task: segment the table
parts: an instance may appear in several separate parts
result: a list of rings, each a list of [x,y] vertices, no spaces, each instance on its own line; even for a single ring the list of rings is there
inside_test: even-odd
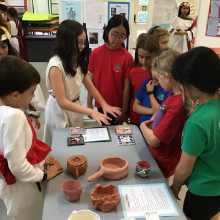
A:
[[[119,220],[124,218],[121,203],[111,211],[107,213],[94,209],[91,204],[91,193],[94,189],[96,184],[99,183],[102,185],[112,184],[117,185],[129,185],[155,183],[166,183],[166,181],[153,157],[149,152],[145,141],[139,129],[135,125],[130,125],[132,130],[136,145],[124,146],[118,146],[116,139],[115,126],[108,126],[112,138],[112,142],[101,142],[87,143],[83,145],[67,147],[67,138],[69,135],[69,128],[61,129],[56,129],[53,134],[52,151],[50,155],[56,157],[64,168],[64,172],[47,183],[43,214],[42,220],[47,220],[51,219],[56,220],[67,220],[73,210],[89,209],[97,213],[102,220]],[[70,156],[79,154],[87,156],[88,166],[86,173],[79,177],[77,180],[83,184],[83,191],[79,200],[73,203],[67,201],[61,189],[61,184],[65,181],[73,178],[73,176],[67,172],[67,160]],[[129,163],[129,172],[128,176],[120,180],[108,180],[102,177],[98,178],[96,181],[91,183],[87,182],[87,178],[98,170],[100,160],[106,156],[123,156]],[[142,160],[147,160],[151,165],[151,172],[149,178],[143,178],[136,176],[135,171],[136,162]],[[186,220],[184,215],[169,187],[167,186],[178,212],[180,216],[170,217],[160,217],[161,220]],[[140,220],[144,220],[143,218],[139,218]]]

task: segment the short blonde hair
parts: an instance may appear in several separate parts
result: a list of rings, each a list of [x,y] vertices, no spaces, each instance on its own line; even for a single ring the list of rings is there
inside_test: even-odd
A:
[[[177,57],[181,55],[181,53],[180,52],[170,48],[163,50],[153,58],[152,65],[152,71],[154,71],[159,74],[164,75],[166,74],[171,75],[171,72],[174,61],[178,58]],[[183,104],[184,107],[187,111],[188,115],[190,115],[193,113],[196,104],[190,99],[185,96],[185,92],[183,91],[182,90]]]
[[[169,48],[166,49],[161,51],[153,58],[152,65],[152,70],[157,72],[158,73],[162,75],[166,75],[164,74],[166,73],[170,75],[171,75],[171,72],[172,66],[174,62],[179,55],[181,55],[181,53],[173,49]]]

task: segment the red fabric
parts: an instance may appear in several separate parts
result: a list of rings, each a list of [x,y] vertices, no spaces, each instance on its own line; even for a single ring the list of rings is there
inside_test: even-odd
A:
[[[132,123],[136,124],[140,124],[139,114],[133,111],[133,105],[135,98],[135,94],[139,89],[144,80],[151,78],[151,74],[150,70],[144,70],[139,66],[140,67],[135,67],[131,69],[129,76],[131,81],[132,91],[133,96],[131,101],[130,104],[130,119]]]
[[[7,184],[7,185],[11,185],[15,183],[16,182],[15,177],[11,172],[8,166],[7,160],[5,159],[3,155],[0,155],[0,171],[4,177]]]
[[[37,139],[36,133],[33,126],[32,127],[32,123],[27,119],[32,131],[33,135],[32,145],[27,154],[26,158],[30,164],[35,165],[33,164],[37,164],[43,161],[44,160],[51,150],[51,149],[48,145],[41,141]]]
[[[108,104],[114,106],[122,108],[123,96],[123,83],[124,79],[128,76],[133,63],[133,58],[131,54],[122,47],[121,47],[116,50],[109,50],[105,44],[93,50],[89,58],[89,64],[88,71],[94,73],[94,84],[97,89]],[[98,108],[102,108],[100,104],[96,101],[95,106]]]
[[[150,151],[155,158],[161,170],[166,178],[167,178],[173,175],[176,167],[180,159],[181,153],[181,138],[184,125],[187,119],[186,111],[183,106],[182,99],[181,95],[174,96],[172,92],[164,103],[167,107],[166,113],[153,133],[161,142],[160,147],[156,148],[149,146]]]
[[[28,62],[28,57],[27,53],[26,40],[24,36],[22,36],[22,31],[23,29],[22,24],[19,20],[18,31],[18,38],[20,53],[20,58],[21,58],[26,61]]]
[[[36,133],[30,121],[27,119],[32,131],[33,135],[32,145],[28,152],[26,156],[27,161],[32,165],[37,164],[43,161],[49,153],[51,150],[51,148],[47,145],[41,141],[37,139]],[[6,160],[3,155],[0,155],[0,171],[3,175],[7,184],[7,185],[11,185],[15,183],[16,183],[16,181],[15,177],[11,172],[8,166],[7,158]]]

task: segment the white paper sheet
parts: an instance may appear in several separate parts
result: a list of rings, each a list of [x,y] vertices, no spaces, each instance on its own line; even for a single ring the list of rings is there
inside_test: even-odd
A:
[[[86,133],[87,134],[83,135],[84,139],[85,142],[89,142],[104,141],[110,141],[110,137],[108,131],[109,130],[105,127],[103,128],[92,128],[86,129]]]
[[[149,212],[157,212],[159,216],[178,216],[178,213],[170,195],[164,183],[158,183],[154,184],[134,185],[119,185],[119,192],[121,199],[124,215],[125,218],[131,216],[135,218],[144,218],[146,213]]]
[[[105,17],[105,7],[104,2],[90,1],[86,1],[85,4],[86,4],[85,11],[85,20],[86,26],[87,28],[96,29],[103,29]]]
[[[103,35],[103,31],[105,30],[101,29],[100,30],[96,29],[87,29],[87,32],[89,43],[90,48],[95,48],[104,44]]]

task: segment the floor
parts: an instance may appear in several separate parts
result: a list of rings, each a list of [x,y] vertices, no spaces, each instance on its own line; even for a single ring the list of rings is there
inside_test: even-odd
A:
[[[48,93],[46,89],[45,76],[45,72],[47,63],[43,63],[39,62],[37,63],[32,63],[32,64],[39,72],[41,76],[41,84],[40,82],[41,88],[42,90],[46,101],[48,97]],[[7,217],[6,210],[4,203],[0,199],[0,220],[11,220],[11,218]],[[44,124],[44,112],[42,112],[40,119],[41,124],[41,128],[38,130],[36,130],[36,131],[38,138],[42,140],[43,136]],[[180,194],[180,201],[178,201],[181,207],[182,207],[186,191],[187,190],[185,186],[183,186],[181,191]],[[87,124],[86,126],[94,125],[94,122],[87,122]],[[220,218],[218,219],[220,220]],[[172,183],[172,180],[171,181]]]

